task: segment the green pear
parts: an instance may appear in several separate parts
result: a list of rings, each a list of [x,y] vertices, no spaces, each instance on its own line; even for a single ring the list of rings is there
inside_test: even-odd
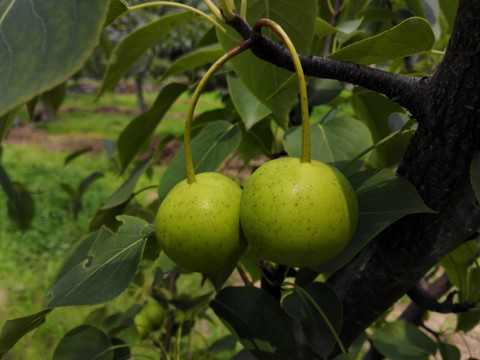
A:
[[[331,166],[315,160],[303,163],[297,158],[280,158],[266,163],[256,170],[247,181],[243,190],[240,208],[240,217],[242,229],[247,240],[264,258],[286,266],[297,267],[313,266],[329,260],[335,256],[347,245],[354,233],[358,219],[358,206],[355,194],[349,182],[341,172]]]
[[[155,330],[161,327],[165,321],[167,313],[165,307],[156,300],[153,299],[147,303],[142,310],[146,315],[149,319],[152,325]]]
[[[163,251],[175,262],[186,269],[203,273],[209,273],[218,271],[234,263],[245,250],[246,242],[241,234],[239,216],[241,189],[234,181],[219,173],[208,172],[196,174],[196,182],[189,184],[186,179],[176,185],[168,194],[159,208],[155,221],[157,239]]]
[[[145,339],[152,330],[153,332],[153,325],[152,323],[145,312],[141,311],[134,316],[134,323],[135,325],[140,339]]]

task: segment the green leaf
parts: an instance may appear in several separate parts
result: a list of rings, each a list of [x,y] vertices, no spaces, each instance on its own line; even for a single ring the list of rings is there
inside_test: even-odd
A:
[[[40,95],[34,97],[26,103],[27,110],[29,115],[29,119],[32,120],[37,105],[39,100],[40,100]]]
[[[102,209],[100,205],[96,210],[89,224],[89,231],[91,232],[99,229],[103,226],[115,232],[121,224],[121,222],[117,220],[117,216],[123,214],[129,202],[125,202],[115,207],[107,209]]]
[[[351,102],[357,118],[367,125],[370,130],[373,141],[375,144],[392,133],[392,130],[389,125],[389,121],[392,114],[396,113],[405,114],[405,110],[397,104],[391,101],[386,97],[375,92],[359,88],[354,90]],[[385,144],[380,146],[371,152],[367,160],[368,164],[373,167],[388,167],[396,165],[402,157],[412,135],[413,134],[398,135]]]
[[[273,297],[263,290],[253,287],[227,287],[220,292],[210,304],[215,313],[221,318],[246,349],[256,358],[260,360],[290,360],[299,359],[292,329],[287,316]]]
[[[112,343],[106,334],[101,330],[95,327],[88,325],[81,325],[69,331],[65,335],[60,341],[55,349],[52,360],[83,360],[87,359],[104,360],[113,360],[114,353],[111,349]]]
[[[316,78],[309,81],[308,86],[308,100],[309,106],[313,107],[325,104],[336,98],[345,88],[344,84],[336,80],[324,79]]]
[[[210,352],[219,352],[227,350],[234,350],[236,345],[237,341],[235,337],[231,335],[227,335],[223,337],[218,339],[208,347],[207,351]]]
[[[65,166],[69,164],[70,162],[74,160],[78,157],[84,154],[93,150],[93,148],[89,146],[71,153],[65,158],[64,163]]]
[[[119,137],[117,145],[120,159],[122,166],[122,172],[127,168],[130,163],[141,150],[152,135],[155,129],[162,119],[168,110],[181,94],[188,88],[185,84],[173,83],[164,87],[160,92],[151,108],[144,113],[133,119],[121,133]]]
[[[83,206],[82,202],[84,193],[85,193],[88,188],[96,181],[104,176],[102,173],[98,172],[94,172],[82,181],[79,185],[79,187],[77,192],[77,196],[74,200],[73,205],[73,213],[74,219],[77,219],[79,212],[82,210]]]
[[[383,230],[399,219],[409,214],[418,213],[424,213],[433,212],[425,204],[417,192],[414,186],[405,179],[389,169],[379,169],[375,170],[371,169],[358,173],[348,178],[356,192],[359,208],[359,219],[356,231],[351,241],[341,253],[331,260],[314,268],[319,271],[332,273],[339,269],[348,262],[371,240]]]
[[[228,76],[227,79],[228,89],[233,103],[243,121],[246,129],[249,130],[258,122],[270,114],[272,112],[251,93],[239,79],[233,76]]]
[[[0,111],[1,115],[28,101],[37,95],[63,82],[80,69],[97,43],[108,7],[109,0],[85,0],[80,2],[59,0],[39,1],[23,1],[11,0],[3,9],[0,19],[1,36],[0,49]]]
[[[313,303],[301,292],[295,291],[284,299],[282,305],[287,314],[294,319],[300,322],[304,334],[311,348],[323,358],[327,358],[333,349],[336,343],[335,337],[321,314]],[[340,330],[343,316],[343,310],[341,302],[335,292],[328,286],[322,283],[316,282],[305,287],[304,289],[316,303],[319,308],[324,312],[337,334]]]
[[[25,335],[29,332],[35,329],[41,325],[45,322],[46,315],[52,310],[50,309],[46,309],[35,314],[28,316],[6,321],[2,329],[0,336],[0,359]]]
[[[216,60],[222,56],[225,52],[218,43],[213,45],[207,46],[202,48],[196,49],[189,53],[175,60],[161,77],[158,81],[162,81],[171,76],[173,76],[184,72],[207,64]]]
[[[479,202],[480,202],[480,151],[476,151],[474,155],[471,163],[470,170],[470,177],[473,188],[476,196]]]
[[[288,121],[288,115],[294,103],[297,99],[298,85],[290,87],[277,94],[277,89],[281,88],[283,84],[291,78],[292,73],[261,60],[249,52],[244,52],[231,60],[232,67],[240,80],[255,96],[259,100],[265,104],[275,115],[276,120],[282,127],[286,128]],[[262,0],[249,0],[247,11],[247,22],[252,23],[261,18],[268,18],[278,23],[288,35],[295,46],[298,53],[310,53],[316,17],[317,0],[294,1],[280,0],[266,2]],[[241,39],[235,31],[227,28],[229,37],[217,30],[217,35],[224,50],[228,51],[240,43]],[[265,30],[265,34],[269,35],[271,33]],[[273,37],[277,41],[279,37]],[[237,41],[231,39],[236,37]]]
[[[314,124],[310,126],[311,132],[311,155],[313,159],[327,163],[339,169],[340,169],[354,157],[359,153],[372,145],[371,135],[369,130],[365,124],[353,118],[347,117],[337,117],[323,124]],[[300,157],[301,153],[301,126],[291,128],[284,136],[283,142],[286,152],[291,156]]]
[[[452,27],[453,29],[453,26],[457,9],[458,5],[458,0],[439,0],[439,5],[442,12],[451,30]]]
[[[118,219],[124,223],[116,234],[104,228],[100,230],[86,257],[52,285],[46,296],[45,302],[47,307],[54,307],[74,305],[95,305],[113,299],[125,290],[133,279],[137,270],[148,235],[154,231],[153,226],[138,218],[127,216],[122,216]]]
[[[86,236],[79,239],[70,250],[65,257],[65,259],[60,268],[55,275],[55,276],[51,283],[53,284],[59,280],[62,277],[68,273],[74,266],[82,262],[86,258],[91,247],[95,241],[98,235],[98,231],[96,231],[91,233]]]
[[[29,228],[34,217],[35,213],[35,204],[33,198],[25,185],[19,182],[12,182],[3,167],[0,164],[0,185],[3,189],[7,197],[7,214],[10,219],[16,226],[19,230],[23,232]]]
[[[471,310],[467,312],[458,313],[457,316],[457,322],[455,331],[457,332],[462,331],[466,333],[470,331],[476,327],[480,322],[480,310]]]
[[[460,360],[461,358],[461,353],[459,349],[456,346],[442,342],[439,342],[438,345],[442,360]]]
[[[274,140],[274,136],[272,130],[270,117],[256,123],[252,128],[247,131],[242,130],[242,140],[237,150],[242,157],[244,164],[246,164],[255,156],[262,153],[268,156],[271,154],[271,151]]]
[[[314,33],[320,40],[328,34],[332,33],[336,33],[340,31],[339,30],[332,26],[330,23],[319,17],[317,17],[315,23],[315,28]]]
[[[191,142],[192,154],[194,168],[197,173],[214,171],[219,167],[223,160],[237,148],[241,140],[241,133],[238,127],[226,121],[215,121],[205,126],[202,130]],[[159,186],[159,200],[162,201],[170,190],[174,186],[179,182],[186,178],[184,152],[183,147],[172,161],[162,177]]]
[[[109,6],[104,25],[104,27],[106,27],[112,23],[118,18],[122,16],[128,12],[128,7],[127,3],[123,0],[110,0],[110,2]]]
[[[99,97],[106,91],[113,91],[120,80],[131,67],[145,52],[165,35],[178,26],[183,23],[194,18],[196,14],[186,11],[165,16],[155,21],[137,29],[125,37],[114,49],[110,57],[109,62],[98,96]]]
[[[17,106],[19,107],[14,108],[3,115],[0,116],[0,144],[7,134],[13,124],[14,121],[17,115],[21,108],[21,106]]]
[[[130,199],[132,195],[137,183],[139,179],[145,172],[152,163],[153,158],[151,156],[146,159],[140,162],[135,168],[127,179],[107,200],[101,207],[101,209],[106,209],[115,207],[124,203]]]
[[[478,283],[476,283],[478,275],[478,269],[470,267],[471,260],[476,258],[480,248],[478,244],[475,240],[471,240],[462,244],[441,259],[439,263],[445,270],[449,280],[459,291],[459,297],[461,302],[470,301],[475,301],[476,291],[478,287]]]
[[[355,18],[364,18],[364,22],[379,22],[377,21],[386,22],[391,22],[393,21],[398,22],[404,19],[401,14],[391,9],[372,7],[373,8],[368,8],[361,11],[355,14]]]
[[[398,321],[388,323],[369,336],[375,347],[381,354],[392,360],[427,360],[436,353],[437,347],[435,342],[415,326],[404,321]]]
[[[58,111],[66,96],[67,86],[66,81],[60,84],[45,92],[41,95],[41,99],[44,104],[56,115]]]
[[[390,60],[430,51],[434,45],[435,37],[430,25],[424,18],[413,17],[404,21],[398,25],[384,32],[374,36],[345,47],[329,55],[329,58],[337,59],[365,65],[376,64]]]

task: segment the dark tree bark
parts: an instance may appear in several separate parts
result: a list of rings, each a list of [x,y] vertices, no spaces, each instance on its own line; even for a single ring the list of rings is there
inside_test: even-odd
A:
[[[340,336],[345,345],[351,344],[368,326],[414,286],[441,258],[471,236],[480,227],[480,208],[472,190],[469,175],[469,168],[474,152],[480,148],[480,2],[476,0],[460,0],[455,24],[444,59],[433,76],[426,78],[416,78],[393,74],[359,65],[318,57],[301,57],[302,64],[307,75],[342,80],[379,92],[408,109],[419,125],[397,170],[414,185],[426,204],[438,213],[411,215],[395,223],[370,242],[354,259],[328,279],[328,284],[337,292],[344,306],[344,320]],[[239,18],[230,24],[245,38],[252,38],[252,52],[260,58],[287,69],[293,69],[289,54],[284,48],[257,33],[253,34],[250,28]]]

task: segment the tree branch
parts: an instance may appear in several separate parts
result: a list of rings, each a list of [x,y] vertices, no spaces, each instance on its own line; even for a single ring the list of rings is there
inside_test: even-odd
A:
[[[392,73],[362,65],[339,60],[316,56],[299,56],[305,75],[320,78],[334,79],[358,85],[383,94],[393,101],[409,110],[414,116],[423,106],[424,89],[426,85],[426,79],[414,77],[409,77]],[[289,52],[285,48],[260,33],[253,33],[251,27],[238,15],[234,20],[229,23],[244,39],[252,38],[251,52],[259,58],[280,67],[293,72],[294,68]]]
[[[426,310],[445,314],[452,313],[457,313],[469,311],[471,309],[475,306],[475,304],[463,303],[454,303],[453,300],[454,297],[457,292],[453,291],[449,293],[445,301],[441,302],[441,303],[437,301],[435,297],[430,294],[428,290],[417,284],[417,285],[406,293],[414,303],[425,311]]]

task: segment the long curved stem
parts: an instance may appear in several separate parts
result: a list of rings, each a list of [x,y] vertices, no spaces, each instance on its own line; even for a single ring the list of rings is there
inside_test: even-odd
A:
[[[307,163],[311,162],[310,128],[309,119],[308,98],[304,73],[298,54],[292,42],[281,26],[269,19],[260,19],[253,26],[253,32],[260,32],[262,27],[268,27],[278,34],[282,39],[291,55],[292,59],[299,83],[300,103],[301,107],[302,129],[302,140],[301,163]]]
[[[174,2],[160,1],[156,1],[150,2],[128,7],[128,12],[138,10],[144,8],[155,6],[168,6],[181,8],[186,10],[191,11],[197,14],[211,22],[218,28],[223,32],[226,33],[226,29],[219,23],[214,19],[208,15],[201,11],[193,7],[183,4]]]
[[[251,40],[249,39],[227,52],[214,63],[203,76],[195,90],[188,108],[185,122],[184,139],[185,166],[187,175],[187,180],[190,185],[196,182],[195,174],[191,150],[191,128],[195,107],[202,91],[208,81],[219,68],[227,61],[247,49],[251,46]]]

